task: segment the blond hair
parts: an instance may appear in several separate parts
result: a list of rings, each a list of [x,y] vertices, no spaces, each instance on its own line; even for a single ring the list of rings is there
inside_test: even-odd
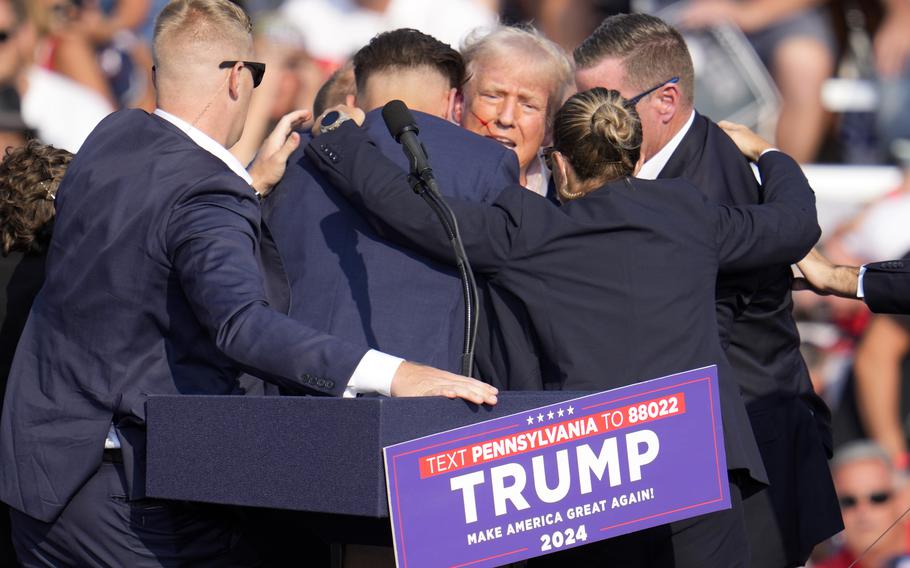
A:
[[[547,125],[551,127],[553,117],[568,92],[574,88],[574,66],[566,53],[560,46],[544,36],[539,30],[529,25],[509,26],[499,25],[492,28],[477,28],[465,37],[460,50],[465,62],[468,83],[476,75],[478,63],[492,57],[500,57],[506,60],[514,59],[514,52],[521,52],[533,59],[537,70],[542,70],[546,75],[550,83],[547,107]]]
[[[252,25],[251,19],[241,7],[230,0],[172,0],[158,15],[155,25],[153,45],[153,56],[155,65],[161,67],[160,57],[162,49],[177,44],[189,43],[200,47],[218,43],[235,46],[251,41]],[[187,51],[192,52],[192,46]]]
[[[605,182],[632,174],[639,158],[642,139],[641,123],[636,110],[623,99],[619,92],[599,87],[573,95],[557,113],[554,128],[554,148],[568,159],[580,180],[584,182],[594,180]]]

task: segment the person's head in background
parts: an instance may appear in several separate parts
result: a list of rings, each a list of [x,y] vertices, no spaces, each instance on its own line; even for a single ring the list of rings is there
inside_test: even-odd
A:
[[[35,34],[34,26],[29,22],[27,9],[24,0],[0,0],[0,29],[7,34],[6,39],[0,43],[0,85],[10,85],[20,88],[16,83],[20,78],[20,74],[29,66],[34,56]]]
[[[466,129],[498,141],[516,152],[519,163],[521,184],[539,193],[546,194],[546,175],[538,175],[544,168],[539,156],[541,147],[549,144],[553,117],[572,87],[572,64],[562,49],[533,28],[498,26],[491,31],[478,30],[468,36],[462,46],[462,52],[467,68],[468,79],[463,89],[463,103],[456,118]]]
[[[831,462],[832,475],[840,503],[845,528],[842,534],[847,549],[854,558],[860,555],[877,539],[884,534],[883,538],[863,557],[862,566],[869,568],[881,568],[895,557],[907,553],[906,521],[901,522],[885,534],[886,530],[900,517],[906,507],[906,499],[903,493],[903,479],[884,450],[875,443],[868,441],[859,441],[846,444],[837,451]]]
[[[338,105],[355,106],[356,88],[354,73],[353,60],[348,60],[345,64],[332,73],[328,80],[321,86],[316,95],[313,104],[313,116],[320,116],[326,110]]]
[[[46,250],[50,240],[55,212],[54,201],[58,187],[73,156],[70,152],[31,140],[23,146],[7,150],[0,166],[0,247],[3,257],[15,251],[31,254],[41,254]]]
[[[457,92],[465,78],[465,67],[461,55],[449,46],[430,36],[416,30],[403,28],[379,34],[352,57],[356,87],[355,105],[367,112],[382,107],[389,101],[397,99],[404,101],[409,108],[445,119],[451,119]]]
[[[160,13],[156,22],[153,47],[158,107],[186,121],[226,147],[232,146],[241,137],[253,89],[262,78],[264,67],[253,62],[252,25],[248,15],[236,4],[230,0],[173,0]]]
[[[694,69],[687,46],[678,31],[658,18],[644,14],[621,14],[606,18],[601,24],[574,52],[575,80],[579,90],[601,87],[618,90],[624,98],[631,99],[644,94],[635,105],[641,119],[644,137],[642,148],[642,161],[650,160],[685,125],[692,113],[694,96]]]
[[[0,86],[0,161],[5,159],[7,149],[23,146],[28,140],[35,137],[35,132],[26,125],[21,115],[20,97],[16,89],[10,85]]]
[[[600,88],[595,88],[572,95],[560,109],[555,116],[553,148],[549,155],[555,184],[561,200],[566,201],[582,197],[609,182],[633,174],[639,155],[642,142],[641,123],[635,110],[617,91]]]

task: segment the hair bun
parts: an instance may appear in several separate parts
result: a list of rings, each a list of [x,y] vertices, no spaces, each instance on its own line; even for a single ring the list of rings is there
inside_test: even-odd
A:
[[[631,174],[639,158],[642,140],[640,120],[635,109],[629,106],[617,91],[598,87],[572,95],[557,114],[554,126],[554,147],[567,158],[580,180],[592,180],[607,181]]]
[[[621,97],[615,96],[603,101],[594,111],[591,117],[591,132],[599,140],[611,147],[627,150],[638,148],[641,142],[630,111]]]

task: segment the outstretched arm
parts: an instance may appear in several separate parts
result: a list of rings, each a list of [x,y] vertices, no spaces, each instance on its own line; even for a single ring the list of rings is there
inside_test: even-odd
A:
[[[719,262],[722,269],[730,271],[751,269],[766,266],[794,263],[803,258],[817,241],[821,233],[817,220],[814,194],[798,164],[785,154],[775,150],[770,144],[743,126],[722,122],[720,124],[746,157],[757,162],[763,183],[763,204],[736,207],[718,206],[716,219]]]
[[[796,264],[804,276],[797,286],[805,287],[822,294],[831,294],[847,298],[857,298],[859,274],[859,267],[836,265],[821,254],[817,249],[813,248],[806,257]]]
[[[306,155],[345,197],[364,215],[379,234],[449,264],[455,263],[450,243],[437,217],[424,201],[412,191],[405,172],[386,157],[350,119],[335,130],[316,136],[306,149]],[[466,252],[474,270],[489,274],[497,272],[509,259],[513,242],[521,226],[521,206],[507,208],[500,205],[501,198],[492,206],[453,199],[446,199],[457,219]],[[520,190],[507,187],[503,193]],[[520,205],[523,194],[515,194]]]
[[[233,174],[225,174],[202,182],[182,196],[172,211],[165,233],[165,245],[181,287],[195,315],[208,331],[220,351],[260,378],[298,391],[339,396],[346,390],[352,377],[362,377],[355,392],[374,392],[395,396],[440,396],[464,398],[475,403],[496,404],[496,389],[478,381],[433,368],[408,362],[346,342],[308,327],[274,310],[268,305],[256,252],[259,236],[259,207],[252,192],[232,179]]]

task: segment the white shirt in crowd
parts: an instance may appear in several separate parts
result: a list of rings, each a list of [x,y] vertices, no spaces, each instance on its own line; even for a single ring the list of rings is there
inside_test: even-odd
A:
[[[25,124],[36,131],[38,139],[47,144],[76,153],[84,141],[99,122],[114,110],[104,97],[76,82],[62,75],[37,66],[32,66],[27,73],[27,88],[21,99],[21,115]]]
[[[457,49],[466,33],[476,28],[495,24],[497,15],[474,0],[391,0],[386,10],[382,13],[362,8],[354,0],[290,0],[284,4],[282,11],[290,23],[302,33],[307,51],[316,59],[340,64],[366,44],[379,33],[400,28],[412,28],[417,29]]]

